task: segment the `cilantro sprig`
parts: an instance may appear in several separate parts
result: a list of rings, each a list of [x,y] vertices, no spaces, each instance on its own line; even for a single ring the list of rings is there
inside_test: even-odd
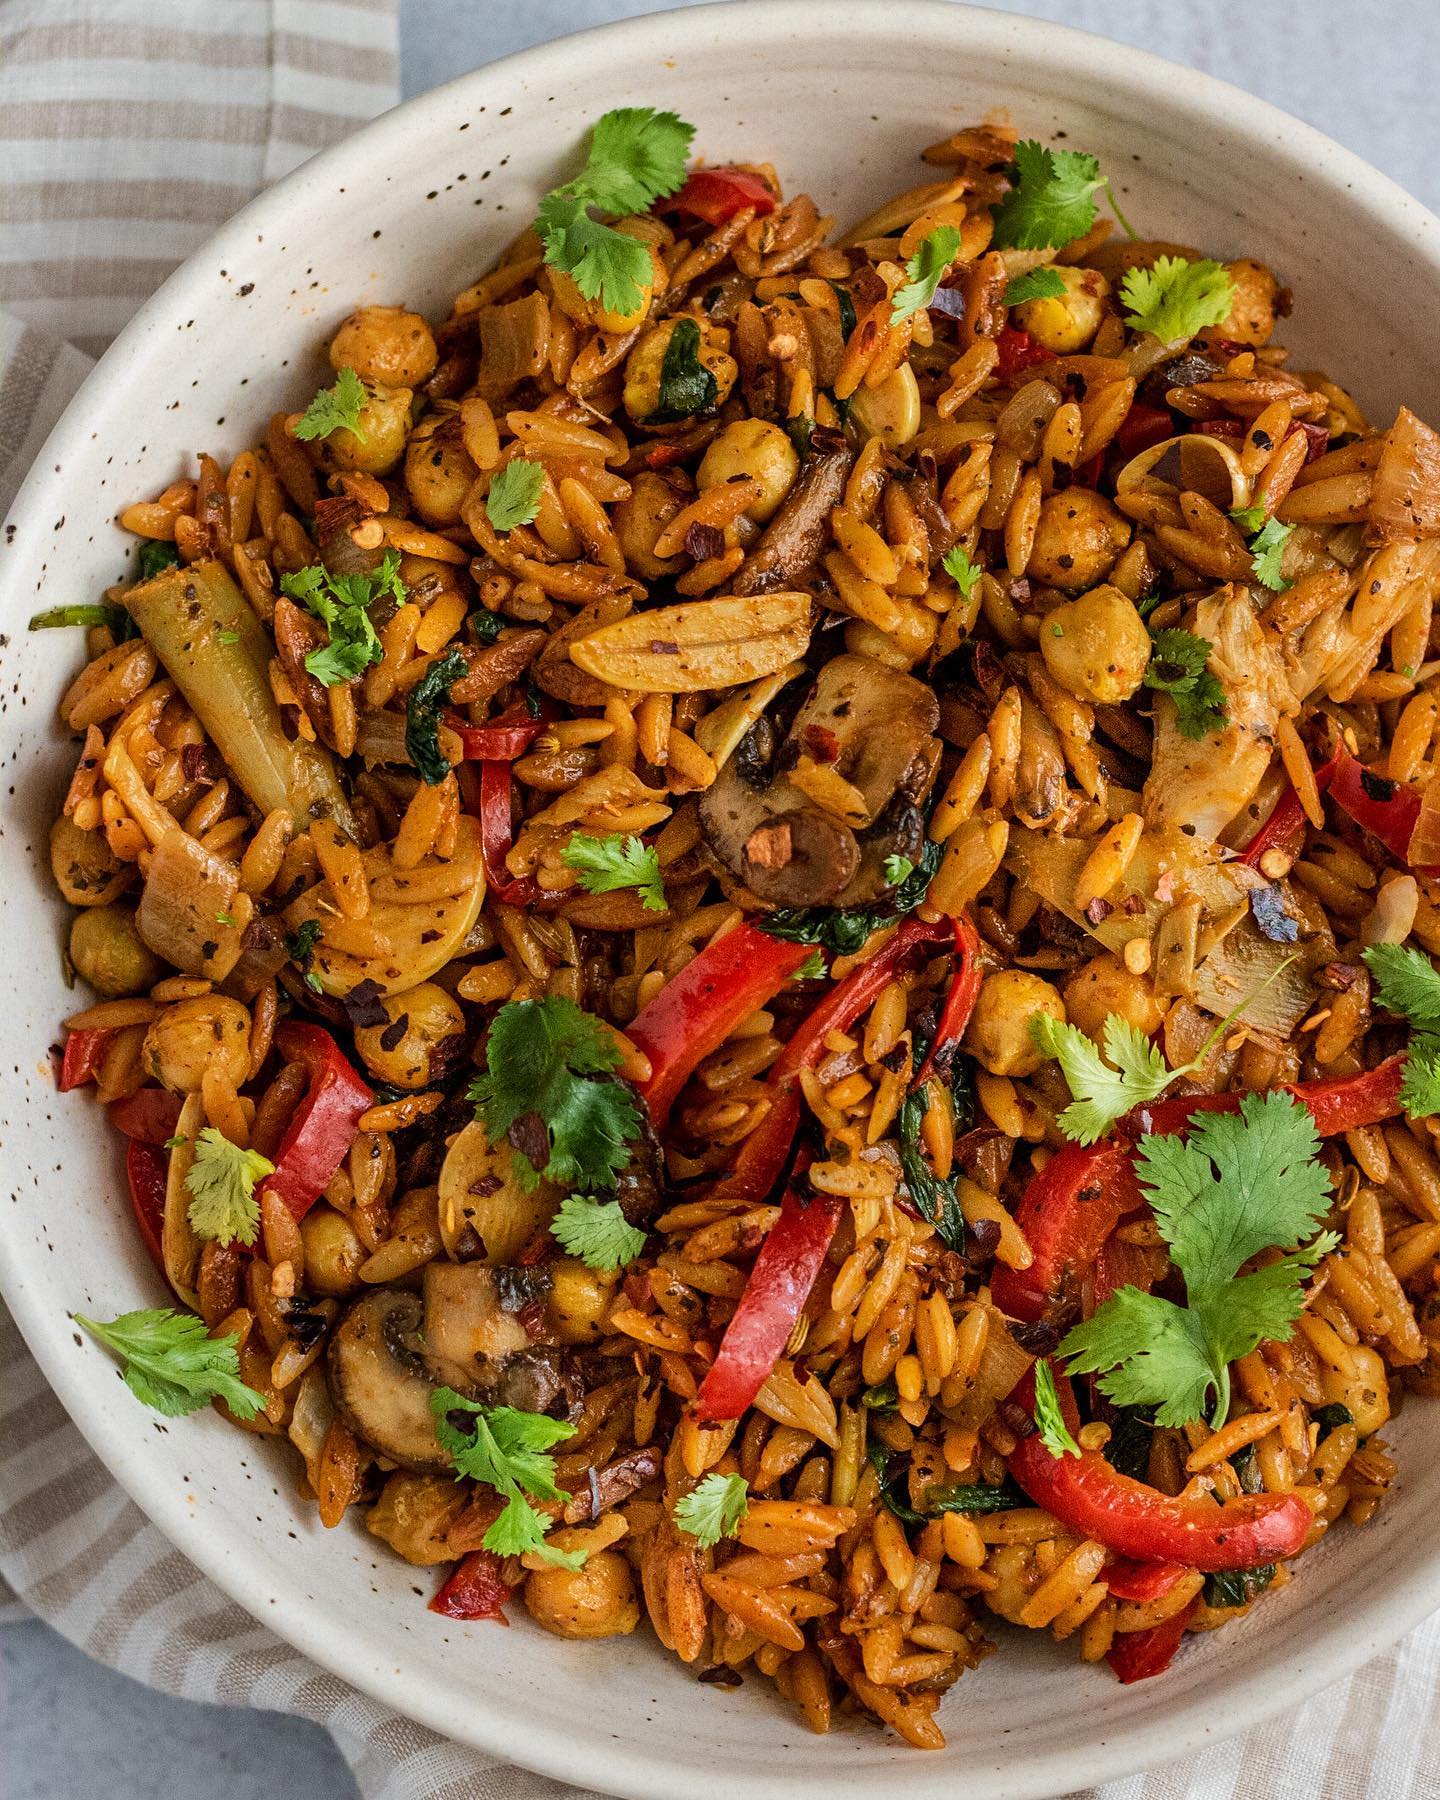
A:
[[[1034,139],[1017,142],[1010,172],[1013,186],[992,212],[994,220],[993,246],[999,249],[1012,248],[1027,249],[1058,248],[1086,234],[1093,227],[1098,211],[1094,195],[1105,183],[1097,159],[1085,153],[1048,149]]]
[[[896,324],[929,306],[945,274],[957,256],[961,243],[961,233],[954,226],[942,225],[927,233],[905,265],[909,280],[897,290],[892,299],[890,322]]]
[[[666,911],[667,902],[656,850],[633,835],[614,833],[598,835],[575,832],[561,853],[561,861],[578,872],[581,886],[589,893],[600,894],[631,888],[638,889],[645,910]]]
[[[1056,1120],[1067,1138],[1086,1146],[1107,1135],[1124,1115],[1157,1099],[1179,1078],[1203,1071],[1214,1048],[1236,1019],[1277,980],[1294,959],[1281,961],[1268,978],[1217,1023],[1190,1061],[1172,1069],[1157,1046],[1121,1015],[1109,1012],[1104,1020],[1100,1050],[1082,1029],[1041,1012],[1030,1017],[1031,1039],[1046,1056],[1057,1059],[1073,1098]]]
[[[1206,665],[1214,647],[1208,640],[1175,627],[1154,633],[1151,659],[1143,678],[1144,686],[1168,694],[1175,703],[1179,729],[1184,736],[1195,741],[1222,727],[1228,714],[1224,687]]]
[[[1040,267],[1031,270],[1011,280],[1004,292],[1004,306],[1014,307],[1036,299],[1062,297],[1066,291],[1065,282],[1059,271],[1049,267]]]
[[[347,429],[363,444],[365,437],[359,422],[362,411],[369,398],[366,386],[353,368],[345,367],[338,372],[334,385],[318,391],[293,429],[294,436],[305,441],[324,439],[339,429]]]
[[[1362,954],[1374,980],[1376,999],[1388,1010],[1406,1018],[1413,1028],[1406,1055],[1401,1101],[1407,1115],[1415,1120],[1440,1113],[1440,976],[1427,956],[1412,948],[1383,943],[1370,946]]]
[[[1330,1204],[1330,1177],[1318,1159],[1320,1140],[1309,1111],[1288,1093],[1243,1096],[1238,1114],[1196,1113],[1185,1137],[1152,1134],[1137,1146],[1138,1178],[1147,1190],[1159,1230],[1185,1283],[1185,1305],[1127,1285],[1068,1333],[1058,1349],[1072,1373],[1094,1373],[1101,1391],[1117,1404],[1154,1407],[1156,1424],[1175,1427],[1206,1416],[1216,1428],[1227,1418],[1230,1400],[1229,1365],[1267,1339],[1285,1339],[1302,1309],[1304,1278],[1340,1241],[1333,1231],[1313,1235]],[[1285,1253],[1245,1275],[1239,1272],[1249,1260],[1274,1249]]]
[[[563,1502],[571,1496],[556,1486],[554,1458],[547,1452],[577,1433],[568,1422],[506,1406],[486,1406],[442,1386],[429,1396],[437,1440],[455,1465],[457,1474],[489,1485],[506,1500],[506,1506],[482,1538],[482,1546],[500,1556],[536,1553],[555,1565],[576,1571],[585,1561],[585,1551],[565,1552],[547,1544],[545,1533],[554,1520],[534,1506],[534,1500]]]
[[[1166,344],[1192,338],[1207,327],[1219,325],[1229,316],[1233,303],[1233,282],[1224,267],[1213,259],[1192,260],[1161,255],[1150,268],[1131,268],[1123,277],[1120,290],[1127,323],[1138,332],[1147,332]]]
[[[255,1193],[256,1182],[274,1172],[274,1164],[258,1152],[236,1146],[216,1128],[208,1125],[198,1133],[192,1162],[183,1182],[190,1197],[187,1218],[198,1236],[224,1246],[236,1241],[248,1247],[256,1241],[261,1211]]]
[[[550,1227],[551,1233],[569,1254],[578,1258],[593,1270],[608,1271],[626,1267],[643,1253],[647,1233],[628,1222],[618,1201],[602,1201],[594,1196],[571,1194],[562,1202]]]
[[[249,1420],[266,1405],[264,1397],[240,1380],[237,1338],[211,1338],[201,1318],[167,1309],[146,1309],[129,1312],[109,1322],[97,1322],[75,1313],[75,1322],[122,1360],[124,1382],[143,1403],[168,1417],[185,1415],[218,1398],[224,1401],[238,1419]]]
[[[1284,551],[1295,528],[1270,518],[1251,540],[1249,547],[1252,558],[1252,569],[1257,580],[1273,592],[1283,592],[1294,584],[1283,577],[1281,570]]]
[[[942,560],[942,566],[955,582],[964,601],[968,601],[981,578],[983,571],[971,558],[962,545],[957,544],[946,552]]]
[[[649,246],[593,218],[592,209],[616,216],[638,213],[681,187],[694,128],[673,114],[644,106],[607,111],[595,124],[584,168],[578,176],[550,192],[541,203],[536,223],[546,263],[571,277],[582,295],[616,314],[637,312],[654,275]]]
[[[558,1184],[583,1189],[612,1189],[630,1157],[629,1143],[641,1133],[640,1110],[628,1086],[608,1078],[620,1059],[620,1049],[601,1023],[565,997],[554,996],[505,1004],[494,1018],[486,1043],[487,1071],[470,1083],[469,1096],[492,1141],[499,1142],[518,1119],[537,1114],[546,1131],[550,1155],[542,1171],[520,1150],[514,1150],[513,1163],[521,1184],[533,1190],[541,1174]]]
[[[281,592],[300,603],[327,627],[330,641],[305,655],[306,670],[328,688],[357,678],[368,667],[383,660],[383,649],[368,609],[384,596],[403,606],[409,593],[399,576],[400,553],[387,550],[375,572],[336,575],[322,565],[311,565],[281,577]]]
[[[738,1473],[726,1475],[717,1471],[706,1475],[691,1491],[678,1499],[673,1510],[674,1522],[703,1548],[711,1548],[722,1539],[735,1536],[748,1513],[748,1482]]]
[[[1053,1456],[1059,1457],[1066,1454],[1081,1455],[1081,1450],[1065,1420],[1061,1407],[1052,1367],[1048,1359],[1042,1356],[1034,1366],[1034,1418],[1041,1440]]]
[[[544,480],[544,470],[540,465],[520,456],[505,464],[493,477],[486,495],[485,506],[487,519],[497,532],[507,533],[519,525],[530,523],[536,516]]]

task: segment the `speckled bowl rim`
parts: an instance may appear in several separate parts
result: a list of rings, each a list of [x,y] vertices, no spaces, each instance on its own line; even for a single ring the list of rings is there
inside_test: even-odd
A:
[[[515,1738],[514,1722],[471,1705],[464,1710],[370,1650],[360,1634],[321,1617],[293,1595],[256,1582],[241,1548],[197,1531],[183,1495],[153,1474],[131,1414],[95,1406],[95,1388],[60,1350],[72,1329],[68,1317],[40,1304],[26,1283],[24,1263],[0,1238],[0,1290],[54,1390],[101,1460],[152,1521],[224,1592],[303,1654],[376,1699],[443,1734],[548,1775],[650,1800],[711,1800],[717,1778],[737,1800],[831,1792],[822,1773],[813,1789],[799,1760],[771,1779],[731,1771],[706,1778],[668,1763],[661,1731],[653,1760],[587,1741],[583,1771],[563,1733]],[[1238,88],[1141,50],[1046,21],[932,0],[750,0],[744,24],[756,56],[814,30],[877,50],[896,31],[935,37],[938,49],[963,40],[989,53],[1064,60],[1078,85],[1223,128],[1249,145],[1261,164],[1303,177],[1316,195],[1363,190],[1368,211],[1440,279],[1440,222],[1395,183],[1314,128]],[[382,165],[387,146],[454,115],[456,94],[523,78],[538,88],[557,83],[591,47],[643,55],[663,39],[673,47],[708,28],[724,6],[709,5],[625,20],[547,43],[483,67],[403,104],[311,160],[249,204],[183,263],[121,333],[52,431],[9,515],[20,526],[34,521],[37,537],[64,499],[62,468],[83,439],[91,396],[127,380],[130,364],[161,324],[212,303],[214,263],[237,263],[251,243],[358,167]],[[1313,1696],[1383,1651],[1440,1606],[1440,1553],[1420,1571],[1400,1570],[1307,1647],[1306,1655],[1231,1693],[1221,1719],[1205,1699],[1155,1706],[1153,1715],[1065,1753],[1036,1755],[1019,1746],[998,1783],[984,1774],[971,1791],[1023,1800],[1125,1776],[1239,1732]],[[916,1757],[913,1766],[886,1772],[885,1785],[913,1800],[949,1800],[961,1775],[950,1761]]]

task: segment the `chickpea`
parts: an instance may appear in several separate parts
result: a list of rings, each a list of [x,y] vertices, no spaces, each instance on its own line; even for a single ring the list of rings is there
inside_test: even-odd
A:
[[[619,1284],[620,1271],[593,1271],[577,1258],[558,1258],[547,1266],[552,1280],[547,1316],[550,1332],[559,1343],[580,1344],[596,1341],[603,1335],[601,1323]]]
[[[610,334],[624,334],[634,330],[644,322],[656,291],[663,288],[666,272],[655,233],[657,221],[646,217],[631,217],[617,221],[613,229],[647,244],[651,252],[652,271],[650,280],[640,284],[640,302],[631,312],[621,313],[604,308],[598,299],[590,300],[583,295],[571,276],[553,267],[546,271],[556,305],[577,323]],[[667,241],[671,235],[667,230],[664,234]]]
[[[130,881],[131,869],[114,856],[102,830],[85,831],[64,815],[55,820],[50,832],[50,855],[53,876],[62,895],[71,905],[86,907],[107,905],[118,897]]]
[[[328,348],[330,361],[336,372],[348,366],[366,383],[391,388],[414,387],[427,380],[437,366],[438,350],[429,325],[422,315],[394,306],[370,306],[359,309],[343,322]]]
[[[1129,540],[1132,527],[1108,499],[1084,487],[1073,487],[1050,496],[1042,503],[1027,571],[1031,579],[1070,592],[1081,592],[1102,583]]]
[[[408,492],[423,520],[431,526],[448,526],[459,522],[463,503],[479,472],[460,441],[458,418],[437,415],[423,421],[409,440],[405,460],[405,481]]]
[[[404,454],[411,421],[413,395],[409,387],[372,389],[359,415],[357,432],[342,426],[317,444],[323,460],[329,468],[378,475],[389,473]]]
[[[1350,1412],[1360,1438],[1364,1439],[1382,1428],[1390,1417],[1389,1387],[1385,1365],[1378,1351],[1363,1345],[1349,1347],[1356,1374],[1349,1376],[1338,1370],[1325,1369],[1322,1376],[1322,1388],[1327,1403],[1344,1405]]]
[[[673,473],[669,476],[643,469],[631,478],[631,494],[616,504],[611,514],[612,524],[630,570],[648,580],[655,580],[678,570],[682,563],[680,557],[658,558],[653,555],[654,544],[661,531],[689,500],[690,496],[683,485],[684,477]]]
[[[78,914],[72,925],[69,943],[69,957],[79,975],[99,993],[110,998],[146,992],[164,976],[165,966],[140,939],[133,909],[123,904],[92,908]]]
[[[463,1011],[453,997],[434,983],[424,982],[404,992],[385,996],[379,1001],[387,1015],[388,1024],[360,1028],[355,1034],[356,1051],[379,1080],[404,1089],[420,1089],[430,1083],[433,1054],[445,1040],[465,1031]]]
[[[248,1075],[250,1012],[239,1002],[219,994],[180,1001],[167,1007],[149,1026],[142,1047],[142,1063],[149,1074],[171,1091],[186,1094],[199,1092],[206,1069],[213,1068],[238,1088]]]
[[[1289,296],[1267,266],[1252,258],[1241,258],[1226,265],[1226,271],[1232,281],[1233,301],[1229,315],[1216,329],[1218,335],[1250,347],[1261,347],[1268,343],[1273,333],[1278,316],[1285,316],[1289,310]]]
[[[893,449],[901,447],[913,439],[920,427],[921,403],[917,380],[910,364],[905,362],[875,388],[861,386],[853,396],[849,420],[863,439],[880,438],[886,446]]]
[[[701,491],[723,485],[739,477],[749,477],[759,482],[763,492],[744,515],[759,524],[770,520],[796,480],[799,470],[799,457],[787,433],[776,424],[750,417],[727,425],[706,450],[697,472],[697,484]]]
[[[1114,704],[1130,698],[1140,687],[1151,652],[1151,637],[1134,603],[1115,586],[1103,585],[1048,612],[1041,625],[1039,643],[1045,665],[1055,680],[1072,694],[1086,701]]]
[[[1166,1011],[1155,995],[1149,975],[1136,975],[1127,970],[1120,957],[1104,951],[1073,972],[1065,985],[1063,997],[1068,1019],[1099,1044],[1107,1016],[1115,1013],[1147,1036],[1159,1029]]]
[[[305,1281],[308,1289],[322,1296],[344,1296],[360,1285],[358,1271],[369,1253],[346,1218],[329,1206],[321,1204],[307,1213],[300,1225],[304,1251]]]
[[[623,398],[627,413],[636,423],[683,423],[700,412],[711,413],[726,401],[738,377],[738,366],[723,346],[724,341],[714,329],[687,315],[655,325],[632,349],[626,361]],[[683,328],[682,349],[687,336],[691,339],[695,358],[714,380],[715,392],[710,402],[694,414],[662,413],[662,371],[676,336]],[[684,367],[691,367],[691,356],[686,352]]]
[[[1024,970],[1012,969],[991,974],[984,980],[963,1043],[988,1073],[1001,1076],[1022,1077],[1033,1074],[1046,1060],[1030,1036],[1030,1020],[1033,1014],[1046,1013],[1060,1021],[1066,1020],[1065,1005],[1056,987],[1039,976]]]
[[[579,1570],[571,1571],[557,1566],[531,1573],[525,1582],[524,1599],[531,1616],[546,1630],[563,1638],[588,1639],[630,1634],[640,1621],[633,1577],[628,1563],[613,1549],[592,1552]]]
[[[1084,349],[1094,337],[1105,315],[1105,303],[1111,293],[1110,284],[1099,270],[1057,265],[1053,271],[1064,283],[1065,291],[1060,295],[1026,301],[1014,309],[1016,323],[1040,345],[1058,355],[1074,354]]]

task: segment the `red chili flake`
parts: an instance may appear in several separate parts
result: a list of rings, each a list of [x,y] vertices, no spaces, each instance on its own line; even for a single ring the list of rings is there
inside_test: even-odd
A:
[[[818,724],[809,724],[803,729],[802,736],[805,747],[816,762],[833,763],[839,759],[840,746],[837,734],[828,727]]]

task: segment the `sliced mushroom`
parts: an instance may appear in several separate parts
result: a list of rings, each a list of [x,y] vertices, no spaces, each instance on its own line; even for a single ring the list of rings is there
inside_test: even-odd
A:
[[[782,768],[803,754],[830,766],[861,795],[865,808],[864,827],[874,823],[892,800],[917,759],[932,745],[939,720],[938,701],[929,686],[865,655],[841,655],[826,663],[796,716],[780,760]]]
[[[925,845],[925,819],[918,806],[902,792],[898,793],[884,816],[858,839],[861,855],[856,873],[838,898],[837,904],[846,909],[873,905],[895,886],[885,869],[891,858],[900,858],[912,865],[919,864]]]
[[[791,490],[733,582],[733,592],[746,596],[792,587],[814,566],[824,545],[830,512],[840,503],[855,453],[842,434],[818,429],[813,433],[810,451]]]
[[[328,1356],[331,1393],[338,1411],[361,1439],[398,1464],[421,1473],[452,1469],[453,1464],[437,1440],[429,1398],[437,1385],[426,1362],[421,1332],[422,1304],[419,1295],[398,1289],[379,1289],[364,1296],[349,1308],[331,1339]]]
[[[847,826],[815,808],[784,777],[757,785],[746,779],[744,759],[737,753],[700,800],[700,819],[712,852],[764,903],[776,907],[802,907],[833,904],[859,867],[859,850],[854,833]]]
[[[423,1281],[425,1354],[429,1369],[448,1384],[462,1390],[491,1385],[501,1365],[530,1346],[530,1337],[517,1314],[504,1308],[495,1270],[483,1264],[436,1261],[425,1266]]]
[[[475,1120],[462,1129],[449,1148],[438,1178],[440,1228],[448,1250],[460,1254],[463,1240],[474,1259],[491,1267],[511,1263],[553,1216],[561,1196],[553,1184],[544,1181],[527,1193],[515,1173],[512,1148],[506,1143],[492,1143],[482,1124]]]

